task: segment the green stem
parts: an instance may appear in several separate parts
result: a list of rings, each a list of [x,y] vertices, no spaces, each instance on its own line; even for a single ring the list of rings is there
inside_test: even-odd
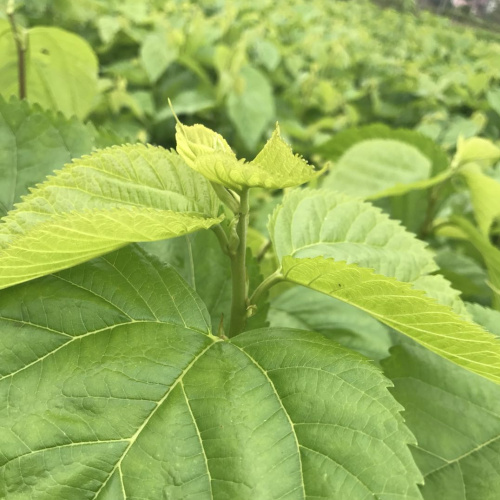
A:
[[[220,200],[234,213],[238,213],[239,208],[239,204],[237,199],[233,195],[230,191],[223,186],[214,182],[210,182]]]
[[[229,241],[227,237],[226,233],[220,224],[215,225],[211,227],[211,228],[215,234],[220,244],[222,251],[227,255],[231,254],[230,253],[229,246]]]
[[[17,51],[18,73],[18,78],[19,98],[22,100],[26,98],[26,65],[25,61],[26,43],[24,35],[18,28],[14,18],[15,9],[14,0],[9,0],[6,11],[10,24],[11,28]]]
[[[262,294],[278,283],[284,280],[284,278],[280,270],[277,270],[266,278],[260,284],[255,290],[249,300],[250,305],[255,305],[258,301]]]
[[[240,198],[240,205],[238,215],[238,221],[236,227],[236,232],[238,239],[238,245],[234,252],[230,255],[231,259],[232,285],[232,298],[229,337],[234,337],[243,331],[246,323],[246,314],[248,302],[247,291],[246,266],[246,246],[249,212],[249,188],[244,188],[241,193]]]

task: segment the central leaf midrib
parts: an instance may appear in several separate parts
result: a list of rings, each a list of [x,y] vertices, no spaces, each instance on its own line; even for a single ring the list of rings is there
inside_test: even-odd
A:
[[[304,500],[306,497],[305,485],[302,460],[300,449],[300,445],[297,436],[295,432],[294,424],[289,414],[284,406],[280,396],[274,384],[263,367],[251,356],[243,349],[232,342],[231,345],[233,346],[246,356],[252,363],[260,371],[267,381],[272,389],[281,408],[290,426],[291,433],[293,436],[297,450],[297,456],[299,464],[301,487]]]

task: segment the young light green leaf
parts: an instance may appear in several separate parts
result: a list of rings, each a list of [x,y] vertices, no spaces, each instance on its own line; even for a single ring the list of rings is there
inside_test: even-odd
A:
[[[457,145],[457,151],[453,160],[453,166],[457,167],[471,163],[478,163],[490,165],[499,160],[500,160],[500,148],[498,147],[491,141],[480,137],[474,137],[466,139],[459,137]]]
[[[95,132],[91,127],[80,122],[76,118],[66,119],[62,115],[41,110],[37,105],[31,106],[25,101],[20,101],[13,98],[8,102],[0,97],[0,217],[4,216],[23,195],[28,193],[28,188],[41,181],[54,170],[60,168],[74,158],[91,152],[95,142],[96,136]]]
[[[452,288],[451,283],[440,274],[435,275],[425,275],[418,278],[411,283],[415,289],[422,290],[430,297],[436,300],[440,304],[448,306],[465,319],[471,319],[464,303],[461,298],[461,292]]]
[[[183,498],[256,500],[327,498],[362,500],[368,498],[422,500],[417,484],[422,480],[407,445],[415,442],[399,414],[401,408],[387,390],[388,380],[366,359],[317,334],[285,329],[262,329],[244,333],[228,343],[210,335],[208,313],[198,297],[172,269],[130,247],[89,263],[1,293],[0,343],[7,348],[0,350],[0,434],[0,496],[14,500],[36,497],[63,500],[150,498]]]
[[[239,191],[245,187],[259,187],[276,189],[300,185],[309,181],[321,174],[299,156],[294,155],[289,145],[285,143],[281,137],[278,124],[272,136],[253,161],[238,160],[227,143],[220,135],[201,125],[196,125],[189,127],[178,123],[176,129],[177,151],[190,167],[202,174],[211,181]]]
[[[272,300],[268,315],[270,327],[281,327],[296,328],[320,333],[326,337],[366,356],[370,359],[378,361],[387,357],[392,341],[389,329],[368,314],[346,303],[335,299],[317,291],[299,286],[295,286],[280,294]]]
[[[135,241],[149,241],[174,237],[210,226],[220,221],[218,214],[218,201],[212,188],[204,178],[187,167],[176,154],[157,147],[137,145],[104,149],[67,165],[31,192],[0,224],[0,289],[75,265]]]
[[[298,258],[322,256],[357,264],[361,266],[375,269],[378,273],[394,277],[403,281],[411,281],[436,269],[432,255],[426,248],[426,244],[407,231],[396,221],[391,219],[379,209],[370,204],[348,196],[325,189],[317,190],[306,189],[293,191],[286,195],[282,204],[276,208],[269,222],[269,231],[277,255],[280,259],[288,255]]]
[[[454,365],[419,346],[403,345],[391,348],[391,356],[382,363],[386,375],[393,380],[395,387],[391,391],[405,409],[404,416],[407,424],[417,437],[418,444],[413,451],[414,457],[425,478],[422,494],[425,500],[459,499],[464,500],[496,500],[500,489],[500,386]]]
[[[476,164],[470,164],[460,170],[467,183],[469,188],[474,209],[474,216],[483,235],[488,236],[493,223],[500,215],[500,183],[494,179],[484,174],[481,168]]]
[[[283,276],[289,281],[312,288],[364,310],[383,323],[413,339],[430,350],[439,354],[455,363],[500,384],[500,342],[476,324],[466,321],[448,307],[437,303],[434,299],[427,297],[423,291],[414,289],[410,284],[377,274],[371,270],[356,265],[318,257],[311,259],[299,259],[285,256],[282,263]]]
[[[454,216],[449,219],[453,225],[452,228],[456,227],[465,238],[475,247],[482,257],[485,262],[492,291],[493,291],[493,302],[495,309],[500,309],[500,250],[491,244],[488,238],[477,229],[467,220],[461,217]]]
[[[475,322],[479,324],[492,333],[500,337],[500,311],[495,310],[487,307],[482,306],[476,303],[466,303],[467,310],[474,320]]]
[[[28,29],[26,36],[26,89],[28,101],[38,103],[44,108],[62,112],[69,117],[73,115],[83,118],[89,113],[97,92],[97,83],[98,63],[96,55],[89,44],[79,36],[56,27],[38,27]],[[7,97],[19,95],[17,65],[17,51],[9,25],[6,21],[0,20],[0,95]]]

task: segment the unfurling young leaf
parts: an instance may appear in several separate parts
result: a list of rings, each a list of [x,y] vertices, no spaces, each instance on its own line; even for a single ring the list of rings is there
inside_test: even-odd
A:
[[[300,185],[310,181],[321,174],[304,160],[293,153],[290,147],[282,140],[278,124],[270,140],[252,161],[238,160],[226,141],[217,133],[201,125],[187,126],[178,123],[176,127],[177,151],[190,167],[202,174],[211,181],[239,191],[246,187],[282,188]]]

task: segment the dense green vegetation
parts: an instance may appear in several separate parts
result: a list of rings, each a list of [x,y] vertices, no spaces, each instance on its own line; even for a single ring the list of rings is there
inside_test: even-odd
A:
[[[33,0],[0,2],[0,278],[0,500],[104,500],[173,499],[498,500],[500,493],[500,43],[492,33],[470,30],[429,13],[381,9],[369,1],[291,0],[285,4],[263,0],[222,1]]]

